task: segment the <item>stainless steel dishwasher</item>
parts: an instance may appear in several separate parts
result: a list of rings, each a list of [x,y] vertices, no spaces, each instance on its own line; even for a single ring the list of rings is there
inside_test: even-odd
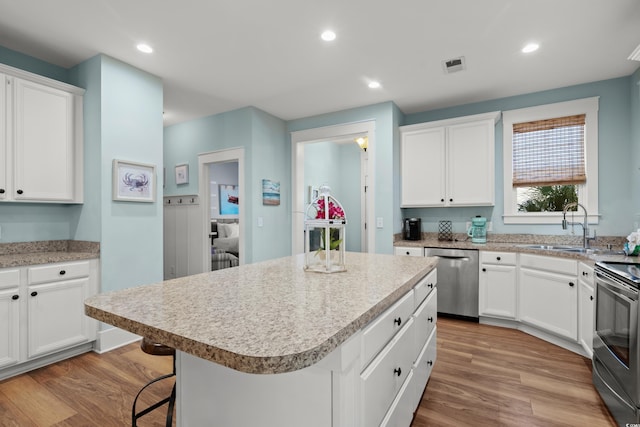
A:
[[[432,248],[425,248],[425,256],[438,257],[437,272],[437,299],[438,313],[448,314],[478,320],[479,271],[478,250],[471,250]]]

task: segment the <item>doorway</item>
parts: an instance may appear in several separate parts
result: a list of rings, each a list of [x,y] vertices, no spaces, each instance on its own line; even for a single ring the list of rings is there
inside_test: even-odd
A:
[[[351,205],[350,210],[345,206],[348,224],[359,231],[347,233],[348,250],[358,250],[362,252],[375,252],[374,206],[375,184],[373,171],[375,163],[375,122],[367,121],[348,124],[292,132],[293,185],[292,244],[293,255],[304,252],[304,212],[311,197],[312,188],[316,185],[327,183],[332,187],[332,193],[341,203]],[[361,150],[355,142],[355,138],[363,136],[369,140],[366,151]],[[342,163],[340,172],[331,171],[334,162]],[[313,165],[320,165],[321,171],[313,170]],[[338,177],[333,186],[330,181],[332,177]],[[348,181],[348,185],[343,185],[343,181]],[[341,199],[341,195],[347,196]]]
[[[204,272],[244,263],[245,255],[245,223],[244,218],[245,212],[244,201],[246,201],[244,189],[244,148],[237,148],[201,154],[198,156],[199,172],[199,193],[202,209],[202,233],[209,237],[204,240],[202,251]]]

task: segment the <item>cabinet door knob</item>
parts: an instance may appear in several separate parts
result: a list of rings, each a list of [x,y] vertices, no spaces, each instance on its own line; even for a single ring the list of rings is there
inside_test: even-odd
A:
[[[23,194],[23,190],[19,189],[16,191],[18,195],[19,193],[20,195]]]
[[[0,194],[4,194],[5,193],[5,189],[1,188],[0,189]]]
[[[432,323],[433,321],[433,317],[429,317],[427,320]]]
[[[433,288],[434,287],[433,283],[429,283],[428,286],[429,288]]]
[[[434,361],[430,360],[426,363],[430,366],[433,366],[433,362]]]
[[[442,197],[441,202],[444,202],[446,200],[443,198]]]
[[[592,296],[590,296],[590,300],[593,301],[594,297]]]
[[[584,276],[588,276],[588,273],[583,271],[582,274]]]
[[[59,273],[59,275],[65,275],[66,273],[66,271],[65,270],[61,270]]]
[[[448,200],[451,202],[453,202],[453,199],[451,198]]]
[[[569,282],[569,286],[572,287],[574,286],[574,283],[573,282]]]
[[[497,258],[496,256],[497,261],[500,261],[501,259],[502,258],[498,256]]]
[[[406,255],[410,255],[410,252],[408,251],[407,250]]]
[[[402,370],[401,372],[401,367],[399,367],[394,369],[394,375],[395,373],[398,377],[401,376]]]
[[[12,298],[12,300],[16,300],[19,299],[19,295],[14,295],[10,298]]]
[[[402,322],[401,317],[397,317],[399,318],[394,319],[394,324],[398,324],[396,325],[400,326]]]
[[[38,294],[38,292],[34,291],[29,294],[33,297],[37,296]]]
[[[485,272],[486,272],[486,268],[482,268],[482,271]]]

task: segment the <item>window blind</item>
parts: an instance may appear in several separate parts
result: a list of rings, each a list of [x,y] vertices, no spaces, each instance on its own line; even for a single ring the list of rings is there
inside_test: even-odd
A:
[[[585,134],[585,114],[513,124],[513,187],[520,187],[581,184],[586,183],[584,138]]]

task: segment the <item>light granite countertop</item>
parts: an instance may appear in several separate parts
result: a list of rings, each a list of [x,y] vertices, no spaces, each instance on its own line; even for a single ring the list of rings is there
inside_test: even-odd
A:
[[[436,265],[436,258],[401,257],[390,255],[346,253],[347,271],[329,274],[303,271],[304,255],[298,255],[190,276],[99,295],[86,299],[85,314],[104,322],[191,354],[243,372],[268,374],[294,371],[315,364],[391,305],[407,292]]]
[[[100,244],[96,242],[64,240],[53,240],[51,241],[43,241],[8,243],[4,243],[0,244],[0,268],[5,268],[73,261],[99,258],[100,252]]]
[[[581,238],[551,235],[513,234],[493,234],[489,236],[487,243],[483,244],[472,243],[470,238],[467,238],[466,234],[456,234],[453,241],[442,241],[437,239],[437,233],[422,233],[422,240],[402,240],[399,235],[395,235],[394,246],[409,247],[425,247],[467,249],[524,253],[574,259],[591,264],[601,260],[608,261],[640,262],[639,257],[627,257],[622,252],[622,247],[626,238],[616,237],[598,237],[598,245],[592,245],[596,250],[583,253],[541,249],[526,247],[530,245],[564,245],[581,247]],[[607,246],[605,245],[611,245],[613,251],[609,253],[598,252],[597,249],[604,250]]]

